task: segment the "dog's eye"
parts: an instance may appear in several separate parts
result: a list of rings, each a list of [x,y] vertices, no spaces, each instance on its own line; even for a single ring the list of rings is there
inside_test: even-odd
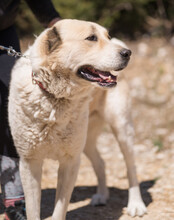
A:
[[[94,41],[97,41],[98,39],[96,35],[91,35],[84,40]]]

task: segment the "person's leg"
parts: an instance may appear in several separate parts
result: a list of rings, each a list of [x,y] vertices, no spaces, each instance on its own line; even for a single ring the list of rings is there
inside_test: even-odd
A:
[[[19,219],[18,217],[20,216],[20,219],[23,220],[25,219],[25,208],[23,190],[20,178],[19,169],[19,159],[17,158],[8,157],[4,155],[0,156],[0,172],[1,180],[0,178],[1,184],[1,189],[3,196],[4,200],[5,212],[5,219],[8,220],[15,220]]]
[[[1,65],[0,72],[0,178],[1,188],[6,209],[11,206],[15,207],[15,201],[22,200],[24,199],[23,191],[19,173],[19,168],[18,164],[19,162],[19,158],[14,145],[10,130],[8,123],[8,116],[7,112],[8,100],[8,90],[10,79],[11,70],[15,62],[15,58],[10,57],[3,52],[0,52],[0,67]],[[0,32],[0,45],[7,46],[7,47],[12,46],[15,50],[20,51],[19,42],[15,31],[13,27],[11,27],[6,30]],[[14,217],[13,219],[18,219]],[[15,216],[15,213],[12,214]],[[6,215],[6,219],[8,219],[7,217]]]
[[[5,156],[1,155],[3,156],[0,156],[0,166],[1,184],[1,188],[3,195],[4,199],[4,203],[5,207],[14,206],[14,202],[17,200],[24,199],[23,190],[20,178],[19,169],[19,159]]]

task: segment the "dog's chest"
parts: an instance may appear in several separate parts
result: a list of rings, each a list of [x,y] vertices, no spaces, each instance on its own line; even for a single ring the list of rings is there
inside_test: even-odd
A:
[[[88,118],[88,103],[79,104],[73,105],[67,105],[63,106],[55,105],[51,108],[49,112],[48,111],[44,113],[35,112],[36,118],[35,124],[37,128],[32,132],[32,136],[28,138],[29,143],[27,148],[29,149],[28,153],[31,155],[35,154],[36,151],[39,152],[40,156],[50,158],[57,159],[67,154],[72,155],[77,151],[81,151],[84,146],[86,138]]]

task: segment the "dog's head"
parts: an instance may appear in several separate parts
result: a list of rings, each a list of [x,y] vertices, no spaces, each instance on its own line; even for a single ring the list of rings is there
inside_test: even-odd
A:
[[[36,44],[35,48],[37,48],[37,54],[39,54],[40,63],[45,63],[53,69],[57,68],[63,72],[67,76],[75,81],[79,81],[83,84],[89,84],[89,81],[102,87],[114,87],[117,83],[117,71],[124,69],[127,65],[130,59],[131,51],[128,49],[112,41],[109,36],[107,30],[103,27],[95,23],[91,22],[82,21],[76,20],[66,19],[58,22],[51,28],[45,30],[38,38],[35,43]]]

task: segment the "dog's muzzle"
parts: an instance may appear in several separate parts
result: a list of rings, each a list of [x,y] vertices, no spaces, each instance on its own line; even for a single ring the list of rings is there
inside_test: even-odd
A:
[[[117,82],[117,76],[113,75],[109,72],[107,71],[103,71],[96,69],[93,67],[89,65],[85,65],[85,66],[80,67],[77,72],[77,75],[84,79],[85,79],[91,82],[97,82],[98,84],[99,85],[103,87],[112,87],[116,86]]]

